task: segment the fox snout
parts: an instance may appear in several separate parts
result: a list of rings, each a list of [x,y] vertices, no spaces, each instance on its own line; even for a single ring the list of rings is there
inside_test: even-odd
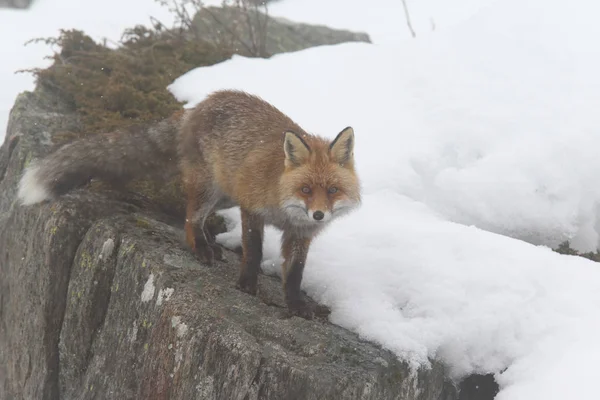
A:
[[[311,207],[307,205],[304,199],[293,198],[284,203],[284,208],[289,216],[298,221],[304,221],[304,223],[323,223],[328,221],[331,219],[332,215],[331,211],[324,207]]]
[[[320,187],[316,187],[310,194],[304,193],[294,196],[283,202],[283,207],[290,218],[298,222],[304,224],[322,224],[327,223],[341,216],[346,214],[358,206],[359,201],[345,196],[340,196],[333,198],[329,195],[325,194],[326,190],[322,190]]]
[[[309,209],[308,214],[314,221],[319,222],[327,222],[332,218],[332,214],[328,209],[320,208],[316,208],[318,209],[310,210]]]

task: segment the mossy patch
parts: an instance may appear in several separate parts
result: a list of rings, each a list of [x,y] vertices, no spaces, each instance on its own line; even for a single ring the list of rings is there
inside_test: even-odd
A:
[[[61,30],[59,37],[34,40],[44,42],[56,49],[50,58],[53,62],[48,68],[26,70],[33,73],[39,86],[47,88],[64,102],[78,117],[81,123],[70,130],[62,130],[53,135],[53,142],[58,146],[88,134],[120,130],[126,135],[127,128],[154,123],[171,116],[184,108],[166,88],[173,80],[196,67],[212,65],[229,59],[233,53],[201,38],[192,37],[183,31],[171,31],[158,25],[152,28],[137,26],[125,31],[117,49],[95,41],[80,30]],[[141,178],[129,182],[123,189],[140,195],[170,215],[184,216],[185,210],[185,198],[179,175],[174,175],[169,179],[160,181]],[[113,186],[103,182],[95,182],[88,186],[91,191],[109,189]]]
[[[157,28],[137,26],[124,32],[119,48],[113,49],[96,42],[80,30],[61,30],[58,38],[34,39],[60,48],[50,58],[53,62],[49,68],[25,70],[34,74],[38,85],[46,86],[68,103],[70,107],[80,115],[82,124],[80,132],[61,132],[53,138],[59,142],[71,140],[85,134],[112,131],[135,124],[158,121],[171,115],[183,107],[166,88],[174,79],[196,67],[212,65],[231,58],[232,52],[205,41],[187,39],[185,35]]]
[[[565,241],[558,246],[554,251],[561,254],[579,256],[596,262],[600,262],[600,251],[593,252],[581,253],[570,247],[570,241]]]
[[[136,220],[136,225],[141,228],[149,229],[151,226],[150,222],[146,219],[139,217],[137,217]]]

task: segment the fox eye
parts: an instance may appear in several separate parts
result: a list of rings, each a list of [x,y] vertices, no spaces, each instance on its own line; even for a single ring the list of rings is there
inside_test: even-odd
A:
[[[311,191],[310,187],[306,186],[302,187],[302,192],[306,194],[309,194]]]
[[[336,193],[338,190],[338,188],[336,187],[330,187],[328,190],[329,193],[332,194]]]

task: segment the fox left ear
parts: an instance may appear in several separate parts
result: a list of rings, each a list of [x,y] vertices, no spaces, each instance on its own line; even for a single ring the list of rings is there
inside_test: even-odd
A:
[[[352,127],[348,127],[341,131],[330,145],[329,150],[335,161],[342,165],[349,162],[353,160],[354,154],[354,131]]]

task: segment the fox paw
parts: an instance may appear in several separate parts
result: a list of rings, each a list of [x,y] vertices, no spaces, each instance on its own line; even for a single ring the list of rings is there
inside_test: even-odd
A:
[[[213,266],[215,261],[224,261],[223,250],[219,245],[213,244],[205,244],[203,245],[197,245],[193,251],[199,261],[209,266]]]
[[[256,296],[257,292],[257,277],[252,277],[248,275],[241,275],[238,279],[236,284],[236,288],[241,291],[251,295]]]
[[[223,255],[223,251],[222,247],[216,244],[210,244],[209,246],[211,249],[213,253],[213,258],[218,261],[224,261],[225,259]]]
[[[288,310],[288,316],[297,316],[308,320],[312,320],[315,316],[315,308],[313,307],[303,299],[298,299],[296,300],[287,302]]]
[[[197,246],[193,251],[196,257],[200,262],[209,266],[214,266],[215,256],[213,249],[209,246]]]

